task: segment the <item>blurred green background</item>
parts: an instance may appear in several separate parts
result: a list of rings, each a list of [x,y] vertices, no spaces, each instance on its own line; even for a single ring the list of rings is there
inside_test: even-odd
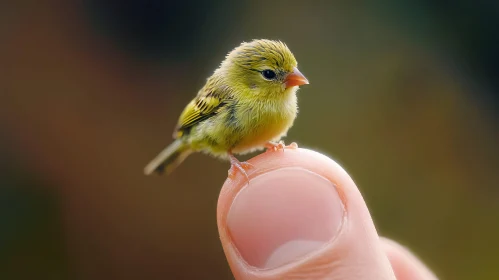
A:
[[[344,166],[360,187],[380,234],[406,244],[443,279],[499,279],[499,7],[496,1],[379,1],[369,4],[358,1],[175,1],[2,1],[0,8],[0,279],[208,279],[232,279],[218,237],[215,212],[218,195],[229,165],[203,155],[193,155],[170,177],[144,177],[141,168],[169,142],[179,113],[225,56],[236,44],[256,38],[279,39],[285,41],[298,59],[300,69],[312,83],[299,92],[300,115],[286,139],[327,154]]]

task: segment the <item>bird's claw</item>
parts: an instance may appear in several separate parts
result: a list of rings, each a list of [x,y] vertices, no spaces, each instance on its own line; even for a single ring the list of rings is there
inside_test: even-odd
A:
[[[249,183],[249,177],[247,173],[247,171],[255,167],[251,164],[247,162],[240,162],[237,160],[232,160],[231,158],[231,167],[228,172],[228,175],[230,179],[234,179],[236,177],[237,171],[241,172],[246,178],[248,183]]]
[[[296,142],[292,142],[291,144],[286,146],[284,142],[282,140],[277,143],[273,142],[269,142],[264,146],[267,148],[267,152],[282,150],[284,153],[284,150],[288,148],[291,149],[297,149],[298,147],[297,143]]]
[[[282,140],[277,143],[273,142],[268,142],[265,146],[267,149],[267,151],[271,151],[274,152],[280,150],[284,151],[285,147],[285,144]]]

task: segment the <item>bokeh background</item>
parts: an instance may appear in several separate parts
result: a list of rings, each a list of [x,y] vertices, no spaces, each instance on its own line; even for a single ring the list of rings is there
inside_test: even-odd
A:
[[[299,92],[300,115],[286,140],[325,153],[342,164],[356,181],[365,198],[380,234],[400,241],[422,258],[443,279],[499,279],[499,6],[496,1],[383,0],[368,4],[357,1],[149,1],[0,1],[0,279],[233,279],[218,239],[215,211],[219,191],[230,165],[202,155],[192,155],[171,177],[144,177],[141,168],[169,142],[179,113],[229,51],[241,42],[257,38],[280,39],[287,43],[299,61],[300,69],[312,82]]]

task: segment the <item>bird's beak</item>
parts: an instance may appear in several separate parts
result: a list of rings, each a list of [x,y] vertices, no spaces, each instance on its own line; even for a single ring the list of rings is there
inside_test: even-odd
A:
[[[299,85],[309,84],[309,82],[307,78],[295,67],[292,73],[288,74],[288,75],[285,80],[285,87],[288,88],[295,86],[301,86]]]

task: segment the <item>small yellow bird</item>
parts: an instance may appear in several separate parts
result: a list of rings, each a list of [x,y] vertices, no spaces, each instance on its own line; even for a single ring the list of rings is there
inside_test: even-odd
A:
[[[278,142],[293,124],[297,114],[297,92],[298,86],[310,83],[297,68],[297,60],[285,44],[279,41],[261,39],[243,43],[230,52],[196,96],[186,107],[180,116],[178,123],[173,135],[174,141],[146,166],[143,172],[147,175],[156,172],[160,174],[165,170],[168,174],[183,161],[190,153],[199,151],[230,160],[231,164],[229,175],[233,176],[236,168],[246,175],[246,169],[252,166],[245,162],[240,162],[233,154],[242,154],[265,148],[276,150],[284,148],[284,143]]]

